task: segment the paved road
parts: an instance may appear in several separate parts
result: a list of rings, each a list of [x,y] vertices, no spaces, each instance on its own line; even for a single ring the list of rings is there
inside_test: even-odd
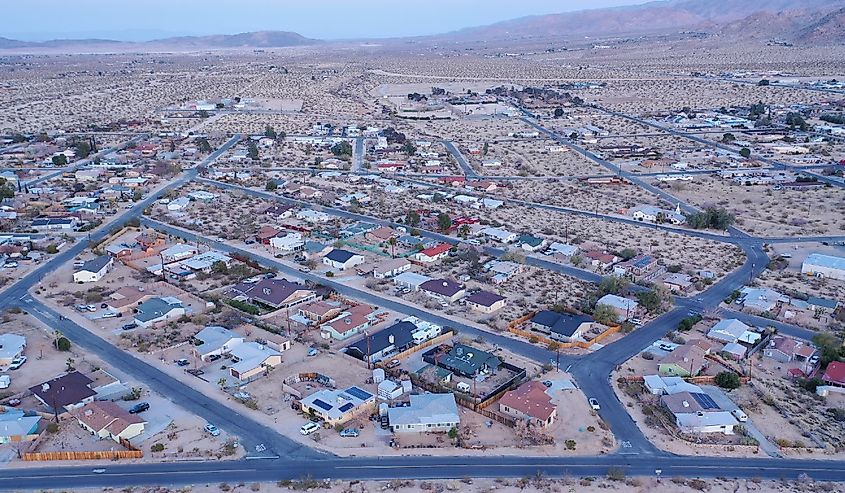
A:
[[[478,173],[473,168],[453,142],[446,140],[441,141],[448,151],[456,160],[459,166],[467,179],[479,179],[480,177]]]
[[[0,490],[16,490],[64,489],[69,484],[76,488],[123,487],[129,485],[173,485],[268,482],[309,478],[339,480],[440,479],[470,477],[531,477],[540,474],[550,477],[585,476],[604,477],[612,467],[623,469],[627,476],[654,476],[658,468],[663,478],[682,477],[709,477],[777,479],[796,479],[804,474],[818,481],[845,481],[845,472],[840,461],[759,458],[754,459],[707,457],[625,457],[621,456],[533,458],[489,456],[427,457],[331,458],[323,460],[251,460],[134,464],[111,464],[104,466],[105,473],[92,474],[92,466],[56,467],[47,472],[40,468],[0,469]]]
[[[364,169],[365,139],[360,137],[354,139],[352,162],[352,166],[351,171],[354,173],[359,173]]]

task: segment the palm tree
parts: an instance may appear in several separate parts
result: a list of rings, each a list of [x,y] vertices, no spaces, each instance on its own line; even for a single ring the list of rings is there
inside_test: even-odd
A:
[[[397,240],[395,236],[391,236],[388,241],[388,242],[391,247],[391,254],[392,258],[395,258],[395,247],[397,243]]]

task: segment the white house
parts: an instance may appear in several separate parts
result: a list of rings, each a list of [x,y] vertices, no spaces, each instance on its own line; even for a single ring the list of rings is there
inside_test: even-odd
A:
[[[94,259],[85,262],[79,270],[73,274],[73,279],[75,283],[81,283],[96,282],[103,278],[113,265],[113,257],[105,254]]]
[[[323,257],[323,263],[339,270],[346,270],[352,268],[365,262],[365,258],[361,255],[344,250],[335,248]]]
[[[303,250],[305,244],[300,233],[296,232],[289,232],[284,236],[277,236],[270,239],[269,242],[272,249],[282,252],[294,252]]]
[[[653,223],[666,222],[677,225],[682,224],[687,220],[681,211],[679,206],[673,211],[649,205],[640,205],[631,209],[630,213],[633,219],[640,221]]]
[[[179,243],[160,252],[161,260],[166,264],[180,261],[188,259],[200,253],[197,247],[184,243]]]
[[[179,211],[183,210],[189,206],[190,202],[190,198],[186,197],[181,197],[170,201],[167,205],[167,211]]]
[[[384,261],[375,266],[373,270],[373,276],[378,279],[382,279],[394,277],[411,269],[412,265],[407,259],[398,258]]]
[[[500,242],[503,243],[512,243],[516,241],[519,235],[501,228],[485,228],[479,231],[479,233],[485,236]]]
[[[614,309],[621,320],[626,320],[632,317],[636,311],[639,305],[636,301],[626,298],[611,294],[607,294],[597,301],[596,305],[607,305]]]
[[[195,353],[202,361],[206,361],[215,356],[221,356],[228,353],[235,347],[243,343],[244,339],[241,335],[221,326],[207,326],[194,336],[195,340],[201,343],[193,348]]]
[[[391,430],[395,433],[446,432],[459,425],[460,419],[454,395],[450,393],[442,394],[430,394],[410,395],[410,406],[388,408],[388,418]]]

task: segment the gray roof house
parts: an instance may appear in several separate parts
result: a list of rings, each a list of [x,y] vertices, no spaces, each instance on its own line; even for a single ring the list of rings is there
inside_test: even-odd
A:
[[[134,323],[143,328],[149,327],[158,323],[177,318],[185,315],[186,311],[180,300],[174,297],[154,297],[140,304],[137,309],[134,319]]]
[[[460,423],[460,419],[454,395],[450,393],[442,394],[436,394],[410,395],[410,406],[402,407],[396,407],[388,409],[388,419],[391,429],[394,433],[447,432]]]

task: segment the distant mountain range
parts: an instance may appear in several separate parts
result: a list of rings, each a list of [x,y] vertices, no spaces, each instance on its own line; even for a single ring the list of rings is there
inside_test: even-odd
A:
[[[272,48],[311,45],[321,43],[321,41],[304,37],[297,33],[278,31],[260,31],[230,35],[190,36],[172,37],[143,42],[125,42],[103,39],[73,39],[53,40],[42,42],[26,42],[0,37],[0,49],[58,49],[102,51],[106,50],[125,51],[221,49],[246,48]]]
[[[490,42],[503,43],[552,39],[583,40],[587,37],[605,37],[664,34],[692,31],[734,38],[786,41],[803,44],[842,44],[845,40],[845,0],[661,0],[633,6],[586,10],[556,14],[525,17],[449,33],[414,38],[436,42]],[[294,32],[262,31],[228,35],[170,37],[143,42],[126,42],[104,39],[69,39],[40,42],[26,42],[0,37],[0,49],[15,51],[180,51],[249,48],[274,48],[322,44],[327,42],[304,37]],[[387,45],[405,40],[393,39],[378,41]]]
[[[755,37],[769,36],[802,42],[820,41],[842,43],[845,38],[842,9],[845,5],[845,0],[663,0],[632,6],[586,10],[557,14],[524,17],[490,25],[465,29],[444,35],[444,39],[459,41],[463,40],[500,41],[521,39],[564,38],[572,39],[596,36],[639,35],[673,33],[684,31],[698,31],[715,34],[724,32]],[[735,27],[742,25],[745,20],[751,22],[753,28],[742,33]],[[772,25],[765,24],[764,20],[775,21]]]

